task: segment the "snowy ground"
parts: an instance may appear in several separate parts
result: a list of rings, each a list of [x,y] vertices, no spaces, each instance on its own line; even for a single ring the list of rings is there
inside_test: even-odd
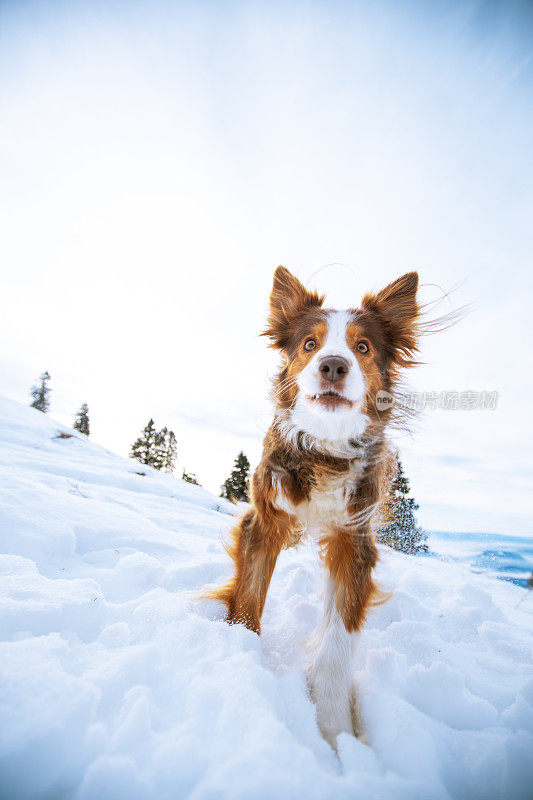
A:
[[[232,521],[229,505],[202,490],[115,456],[82,437],[58,438],[59,433],[73,433],[43,414],[0,399],[0,761],[0,796],[9,800],[41,799],[156,800],[239,798],[246,800],[322,799],[530,798],[533,793],[533,752],[532,593],[451,564],[403,556],[383,549],[378,578],[394,597],[373,612],[357,643],[354,676],[365,734],[363,742],[343,734],[337,757],[319,735],[302,672],[303,645],[319,614],[316,560],[311,546],[281,554],[265,610],[262,640],[240,626],[228,627],[213,604],[194,602],[195,590],[226,577],[230,568],[220,542]]]

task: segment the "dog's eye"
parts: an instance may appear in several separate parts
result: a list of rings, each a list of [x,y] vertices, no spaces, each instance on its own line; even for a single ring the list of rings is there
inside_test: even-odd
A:
[[[359,341],[357,345],[357,350],[361,353],[365,354],[369,352],[369,347],[367,343],[363,341]]]
[[[304,350],[309,351],[313,351],[316,347],[316,342],[314,339],[310,338],[305,341],[304,346]]]

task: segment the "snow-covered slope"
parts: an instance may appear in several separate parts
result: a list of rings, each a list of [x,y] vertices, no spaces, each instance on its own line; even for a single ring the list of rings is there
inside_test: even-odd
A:
[[[215,605],[194,601],[197,589],[226,577],[230,568],[220,542],[231,524],[230,507],[202,490],[115,456],[74,433],[37,411],[0,399],[0,796],[7,799],[160,800],[232,798],[275,800],[289,798],[395,798],[530,798],[533,790],[533,703],[531,595],[516,586],[473,574],[461,567],[382,551],[378,578],[393,594],[391,601],[375,610],[357,641],[354,671],[365,741],[342,735],[337,757],[319,735],[302,668],[304,643],[319,615],[316,556],[311,545],[281,554],[266,606],[262,640],[240,626],[227,627]]]

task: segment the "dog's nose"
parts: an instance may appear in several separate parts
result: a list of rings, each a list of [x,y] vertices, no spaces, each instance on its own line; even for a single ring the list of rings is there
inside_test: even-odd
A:
[[[350,366],[348,360],[340,356],[330,356],[322,359],[319,366],[319,370],[323,378],[329,382],[334,383],[342,379],[349,372]]]

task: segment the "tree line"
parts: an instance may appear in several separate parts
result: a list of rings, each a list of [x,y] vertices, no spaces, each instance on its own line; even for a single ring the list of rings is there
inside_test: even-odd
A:
[[[140,435],[133,443],[130,450],[130,457],[144,464],[169,473],[173,473],[177,456],[177,440],[173,431],[165,427],[160,430],[155,429],[154,419],[150,419]],[[38,383],[30,389],[31,400],[30,406],[46,414],[49,410],[51,403],[50,399],[51,391],[50,383],[51,377],[47,370],[39,378]],[[89,409],[87,403],[83,403],[74,418],[73,428],[86,436],[90,436],[90,428]],[[183,479],[193,483],[197,483],[197,477],[183,470]]]
[[[380,542],[400,551],[411,554],[420,554],[428,551],[427,539],[429,534],[417,524],[415,512],[419,507],[414,498],[410,496],[410,486],[397,452],[389,463],[388,490],[379,510],[380,523],[376,537]],[[131,446],[130,457],[145,465],[173,474],[177,455],[177,440],[173,431],[165,427],[157,431],[153,418],[151,419]],[[250,502],[250,462],[242,450],[235,460],[231,474],[221,486],[220,496],[234,502]],[[50,374],[46,371],[39,377],[39,383],[30,390],[32,399],[31,406],[44,413],[50,409]],[[90,434],[89,408],[84,402],[75,416],[73,428],[87,436]],[[198,485],[197,476],[183,469],[182,479],[189,483]]]
[[[39,383],[31,388],[30,393],[32,400],[30,406],[44,413],[48,412],[50,408],[50,399],[51,389],[49,385],[51,378],[49,372],[45,371],[39,378]],[[89,411],[87,403],[83,403],[74,418],[73,428],[87,436],[90,435]]]

